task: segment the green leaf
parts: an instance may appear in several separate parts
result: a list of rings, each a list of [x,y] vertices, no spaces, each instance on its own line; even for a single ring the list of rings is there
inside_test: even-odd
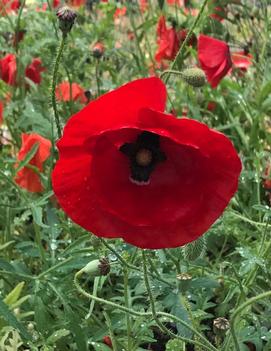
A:
[[[33,218],[36,224],[41,227],[45,228],[49,228],[49,226],[44,224],[42,219],[43,215],[42,208],[38,206],[39,207],[36,207],[32,206],[31,208],[33,216]]]
[[[158,5],[162,11],[164,4],[164,0],[158,0]]]
[[[203,256],[206,250],[206,240],[203,236],[198,239],[184,246],[183,251],[185,260],[193,261]]]
[[[8,307],[0,297],[0,314],[3,319],[11,326],[17,330],[18,330],[21,335],[21,337],[28,341],[30,341],[32,338],[30,334],[29,334],[27,330],[24,326],[14,315],[9,309]]]
[[[4,302],[9,306],[15,303],[19,298],[25,283],[26,282],[19,282],[21,283],[17,284],[15,288],[5,297]]]
[[[70,331],[66,329],[59,329],[50,336],[49,336],[47,340],[47,344],[52,345],[54,345],[57,341],[63,337],[64,337],[70,334]]]

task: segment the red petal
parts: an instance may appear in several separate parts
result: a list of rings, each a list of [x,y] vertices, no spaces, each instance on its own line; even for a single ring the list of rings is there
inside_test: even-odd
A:
[[[106,131],[114,130],[126,127],[137,127],[138,111],[144,107],[148,107],[160,111],[164,110],[166,102],[166,90],[164,84],[159,78],[153,77],[136,80],[127,84],[102,96],[96,100],[91,102],[79,112],[70,118],[64,129],[64,134],[57,144],[60,152],[60,157],[68,157],[69,151],[77,147],[81,148],[86,140],[91,136],[98,135]]]

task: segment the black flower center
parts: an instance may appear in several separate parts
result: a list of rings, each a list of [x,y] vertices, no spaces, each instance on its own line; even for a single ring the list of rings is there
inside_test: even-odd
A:
[[[148,184],[150,179],[151,174],[155,168],[157,164],[166,160],[166,155],[160,150],[160,144],[159,135],[150,132],[144,131],[139,135],[134,143],[125,143],[120,147],[120,151],[128,157],[130,162],[131,176],[130,175],[131,180],[137,184]]]

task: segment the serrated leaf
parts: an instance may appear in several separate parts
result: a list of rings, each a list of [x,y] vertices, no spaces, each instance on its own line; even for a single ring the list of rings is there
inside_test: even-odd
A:
[[[200,238],[184,246],[183,251],[184,257],[186,260],[193,261],[203,256],[206,250],[206,241],[205,237],[200,237]]]
[[[1,316],[7,323],[18,331],[24,339],[30,341],[32,338],[30,334],[29,334],[27,330],[24,326],[14,315],[9,309],[7,305],[0,297],[0,314]]]

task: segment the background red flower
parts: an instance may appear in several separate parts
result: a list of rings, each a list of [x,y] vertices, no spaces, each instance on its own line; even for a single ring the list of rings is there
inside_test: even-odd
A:
[[[194,240],[205,232],[221,214],[237,189],[239,174],[241,170],[241,163],[231,141],[224,135],[211,129],[199,122],[185,118],[179,119],[164,113],[166,101],[166,88],[160,79],[153,77],[134,81],[102,96],[89,104],[69,120],[64,130],[63,136],[58,143],[60,158],[56,165],[52,175],[53,189],[62,208],[75,222],[98,236],[107,237],[121,237],[127,242],[142,248],[154,248],[177,247]]]
[[[13,11],[15,11],[19,9],[20,5],[20,1],[18,0],[0,0],[0,15],[5,16],[6,14],[10,14]]]
[[[65,81],[61,83],[56,87],[56,96],[57,100],[62,101],[69,101],[71,100],[78,101],[81,103],[87,103],[88,101],[84,93],[84,90],[80,85],[76,83],[72,83],[71,87],[70,88],[70,83],[67,81]]]
[[[221,80],[228,72],[232,66],[232,64],[229,47],[225,42],[205,35],[201,34],[198,41],[198,57],[201,67],[205,72],[207,79],[210,84],[212,88],[216,88]]]
[[[155,54],[155,60],[159,62],[164,59],[170,60],[174,59],[177,53],[179,48],[179,44],[180,40],[179,41],[178,35],[174,27],[168,28],[166,25],[166,21],[164,16],[160,16],[157,27],[157,42],[158,46],[157,50]]]
[[[27,67],[25,71],[25,76],[31,80],[36,84],[40,84],[41,82],[41,72],[45,71],[45,69],[46,68],[42,67],[42,63],[40,58],[34,58],[30,64]]]
[[[242,70],[245,71],[252,65],[253,56],[250,54],[243,51],[237,51],[239,52],[235,52],[231,53],[231,59],[233,64],[233,68],[237,68]]]
[[[16,160],[20,161],[24,160],[27,155],[35,144],[39,145],[37,150],[32,159],[30,160],[29,165],[37,168],[37,170],[31,169],[31,167],[25,166],[16,174],[15,180],[18,185],[23,188],[31,192],[42,192],[43,188],[40,178],[39,172],[43,172],[43,164],[47,159],[50,155],[51,141],[43,137],[38,134],[33,133],[31,134],[22,134],[22,144]]]
[[[7,54],[6,56],[1,59],[0,60],[0,73],[1,79],[5,82],[10,85],[15,85],[16,81],[16,75],[17,71],[16,62],[16,58],[14,54]]]

